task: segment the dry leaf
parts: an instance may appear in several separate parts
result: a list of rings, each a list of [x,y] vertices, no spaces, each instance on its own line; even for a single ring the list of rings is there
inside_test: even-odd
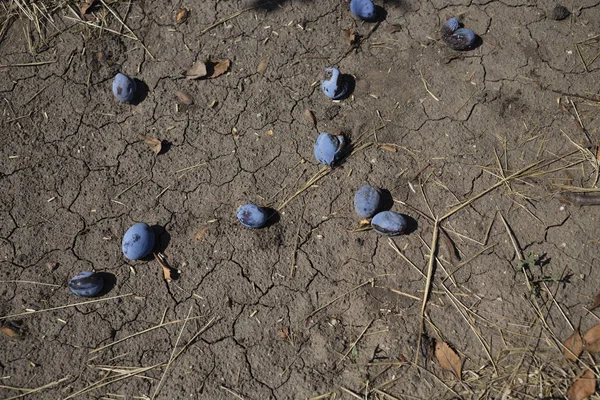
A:
[[[176,98],[182,103],[188,105],[192,105],[194,101],[191,95],[188,93],[184,91],[176,91],[175,94]]]
[[[46,268],[51,272],[55,271],[59,266],[59,263],[53,262],[49,262],[46,264]]]
[[[307,118],[309,122],[312,126],[313,128],[316,127],[316,119],[314,114],[311,110],[307,108],[304,113]]]
[[[586,369],[572,384],[568,390],[567,395],[568,400],[581,400],[585,399],[595,393],[596,387],[596,381],[594,373],[591,369]]]
[[[207,226],[203,226],[195,235],[195,239],[198,240],[202,240],[207,234],[209,227]]]
[[[435,349],[435,356],[439,363],[442,369],[451,372],[461,381],[462,369],[462,361],[456,352],[445,342],[437,342]]]
[[[382,145],[381,147],[380,145],[380,149],[385,150],[391,152],[397,152],[397,149],[394,147],[386,145]]]
[[[360,37],[356,32],[354,32],[352,28],[348,28],[348,29],[342,31],[342,34],[344,38],[347,45],[352,46],[358,44]]]
[[[215,78],[227,72],[230,66],[231,62],[229,59],[211,59],[206,63],[210,71],[207,76],[209,78]]]
[[[207,74],[207,67],[205,62],[201,61],[196,61],[186,72],[186,79],[191,80],[201,78],[206,76]]]
[[[583,339],[584,345],[584,349],[589,352],[592,353],[600,351],[600,324],[593,327],[584,334]]]
[[[268,65],[268,61],[264,59],[261,59],[258,65],[257,69],[257,73],[261,73],[260,74],[264,73]]]
[[[189,15],[189,10],[185,8],[180,8],[182,9],[179,9],[176,15],[176,23],[179,24],[180,24],[186,21]]]
[[[162,141],[156,138],[153,138],[142,135],[140,135],[141,139],[148,144],[157,156],[160,152],[162,148]]]
[[[12,338],[19,339],[23,338],[22,337],[20,333],[15,329],[11,328],[13,327],[6,326],[2,326],[0,329],[3,333]]]
[[[566,359],[572,361],[576,361],[582,352],[583,350],[583,340],[579,331],[579,329],[576,329],[571,336],[568,337],[563,343],[565,347],[563,350],[563,353]]]
[[[591,311],[599,307],[600,307],[600,293],[599,293],[595,296],[594,301],[592,307],[590,308],[590,312]]]
[[[96,4],[97,0],[88,0],[86,3],[82,4],[80,10],[82,15],[84,15],[88,13],[92,7]]]
[[[287,339],[289,336],[289,328],[287,327],[285,327],[278,333],[280,338],[283,339]]]
[[[162,267],[164,279],[168,282],[178,279],[180,273],[181,272],[169,266],[165,259],[165,256],[160,253],[153,253],[154,257],[161,267]]]
[[[402,30],[402,27],[398,24],[390,24],[385,30],[389,33],[394,33],[398,32]]]

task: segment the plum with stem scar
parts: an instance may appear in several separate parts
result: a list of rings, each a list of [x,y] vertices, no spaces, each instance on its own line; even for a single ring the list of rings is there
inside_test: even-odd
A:
[[[121,102],[131,102],[134,98],[136,89],[136,85],[135,81],[122,73],[118,73],[114,78],[112,86],[113,93],[116,98]]]
[[[323,75],[321,85],[322,90],[326,96],[330,98],[335,100],[343,98],[346,94],[348,90],[348,83],[343,75],[340,70],[334,67],[329,67],[325,69]]]
[[[345,146],[345,139],[343,135],[332,135],[328,133],[321,133],[318,137],[314,145],[314,154],[319,163],[329,166],[332,166],[340,157]]]
[[[242,205],[237,211],[237,217],[241,224],[249,228],[254,229],[258,229],[263,227],[267,224],[268,218],[268,213],[265,209],[254,204],[250,204]]]
[[[375,19],[376,15],[376,9],[374,4],[372,0],[350,0],[350,9],[353,14],[358,18],[367,21],[371,21]]]

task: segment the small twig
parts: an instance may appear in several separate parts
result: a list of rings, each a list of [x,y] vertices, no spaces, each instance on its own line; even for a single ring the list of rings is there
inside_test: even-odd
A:
[[[370,321],[357,338],[349,347],[342,357],[337,363],[339,365],[348,355],[360,340],[364,335],[365,333],[374,321],[374,319]]]
[[[21,280],[7,280],[5,281],[0,281],[0,283],[18,283],[35,284],[39,285],[56,287],[60,287],[61,285],[52,284],[40,282],[31,281]]]
[[[226,391],[231,394],[237,398],[241,400],[245,400],[245,398],[241,396],[241,395],[226,387],[222,385],[221,384],[220,388]]]
[[[431,246],[428,265],[427,279],[426,282],[423,298],[421,309],[420,324],[420,329],[417,349],[415,357],[415,364],[418,364],[419,350],[417,350],[421,348],[421,343],[423,335],[424,329],[425,311],[428,298],[431,287],[434,266],[436,257],[437,249],[437,243],[439,235],[439,219],[435,218]]]
[[[28,311],[20,313],[8,315],[6,316],[0,317],[0,320],[3,320],[16,317],[27,316],[40,313],[45,312],[53,311],[72,307],[100,302],[131,296],[134,293],[128,293],[128,294],[99,299],[92,300],[78,303],[50,308],[40,310]]]
[[[422,81],[424,85],[425,89],[430,96],[435,100],[439,102],[440,100],[429,90],[428,85],[420,69],[419,72]]]
[[[313,316],[324,309],[328,307],[335,302],[349,294],[368,284],[374,284],[374,278],[372,278],[360,284],[348,291],[336,297],[332,300],[325,304],[306,316],[304,319],[305,320]]]

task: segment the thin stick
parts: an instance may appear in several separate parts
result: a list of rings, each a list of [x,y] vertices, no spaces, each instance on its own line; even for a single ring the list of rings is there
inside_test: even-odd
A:
[[[8,280],[6,281],[0,281],[0,283],[20,283],[35,284],[39,285],[56,287],[60,287],[61,285],[52,284],[40,282],[31,281],[21,280]]]
[[[162,376],[157,386],[153,395],[152,394],[152,399],[156,398],[156,394],[157,395],[161,388],[169,368],[174,359],[175,352],[184,330],[193,308],[191,305],[190,308],[185,319],[177,338],[170,357]]]
[[[179,319],[179,320],[172,321],[165,323],[161,323],[152,327],[146,329],[127,336],[104,346],[94,349],[88,353],[91,354],[98,352],[122,342],[131,338],[137,336],[150,332],[156,329],[186,321],[186,320]],[[203,316],[190,317],[189,321],[198,319],[203,318]]]
[[[335,298],[324,305],[320,307],[305,317],[304,320],[308,319],[329,306],[340,299],[351,293],[368,284],[372,284],[374,283],[374,279],[372,278],[360,284],[348,291],[336,297]]]
[[[279,375],[281,377],[282,377],[300,357],[304,350],[304,348],[300,350],[296,356],[292,361]]]
[[[354,392],[349,389],[346,388],[342,386],[340,386],[340,390],[341,389],[345,392],[353,397],[359,399],[359,400],[363,400],[365,399],[361,396],[360,396]]]
[[[192,166],[180,169],[180,170],[175,171],[176,174],[183,172],[185,172],[199,167],[205,165],[209,163],[205,162],[202,162],[197,164],[196,164]]]
[[[435,100],[439,102],[440,101],[429,89],[426,81],[420,69],[419,72],[422,81],[424,85],[425,89],[430,96]]]
[[[115,200],[122,195],[134,187],[145,179],[146,179],[146,176],[144,176],[134,183],[128,187],[117,194],[113,199],[114,200]]]
[[[470,204],[490,192],[503,185],[507,182],[519,176],[525,172],[542,163],[541,159],[539,162],[531,164],[503,179],[499,181],[495,184],[476,195],[472,197],[443,216],[438,221],[443,221]]]
[[[220,20],[206,28],[201,31],[200,34],[202,35],[212,29],[222,24],[223,23],[235,18],[247,11],[251,10],[260,6],[262,4],[257,4],[257,5],[243,9],[231,15]]]
[[[105,298],[93,300],[61,306],[45,309],[40,310],[28,311],[21,313],[13,314],[1,317],[0,316],[0,320],[3,320],[16,317],[33,315],[34,314],[68,308],[72,307],[100,302],[131,296],[133,293],[122,295]]]
[[[147,53],[152,59],[155,59],[151,52],[148,49],[145,45],[139,38],[129,27],[118,15],[115,11],[106,4],[104,0],[100,0],[101,2],[110,13],[131,33],[136,40],[140,42],[141,45]]]
[[[33,389],[19,388],[8,388],[10,389],[24,391],[26,392],[19,395],[7,398],[6,400],[11,400],[16,399],[27,396],[57,385],[67,380],[71,379],[71,376],[67,376],[57,381],[51,382],[42,386]],[[4,387],[7,388],[9,387]]]
[[[27,63],[4,64],[0,64],[0,68],[11,67],[27,67],[38,66],[55,63],[58,61],[56,60],[50,60],[46,61],[43,61]]]
[[[241,396],[241,395],[226,387],[222,385],[221,384],[220,388],[226,391],[231,394],[237,398],[241,400],[245,400],[245,398]]]
[[[425,311],[428,298],[431,286],[433,271],[437,250],[437,243],[439,235],[439,219],[436,218],[434,221],[434,227],[431,245],[430,257],[429,257],[427,278],[426,282],[421,309],[420,324],[420,330],[417,349],[421,349],[421,344],[424,328]],[[417,350],[415,357],[415,364],[418,364],[419,350]]]
[[[372,319],[363,330],[358,337],[349,347],[342,357],[336,364],[340,364],[348,355],[360,340],[364,335],[365,333],[372,324],[374,321],[374,319]]]

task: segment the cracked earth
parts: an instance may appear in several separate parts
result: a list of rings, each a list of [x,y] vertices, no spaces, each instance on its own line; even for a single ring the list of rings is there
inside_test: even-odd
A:
[[[213,317],[218,318],[170,365],[157,398],[222,398],[267,399],[304,399],[326,394],[351,399],[341,386],[358,393],[378,385],[397,398],[497,398],[498,392],[481,392],[492,368],[487,350],[498,365],[520,361],[509,349],[528,348],[547,360],[560,359],[560,351],[548,342],[548,331],[532,322],[537,318],[523,274],[517,269],[518,256],[500,216],[505,218],[523,255],[529,252],[546,255],[545,275],[572,278],[564,284],[548,282],[549,294],[540,301],[548,329],[561,339],[573,332],[563,313],[575,326],[597,291],[599,230],[596,209],[560,204],[553,184],[594,185],[594,166],[586,161],[570,166],[568,157],[553,164],[545,174],[503,185],[450,217],[444,225],[463,259],[453,259],[442,241],[427,314],[430,334],[452,343],[465,360],[463,385],[429,361],[421,370],[401,362],[414,359],[419,337],[420,312],[433,228],[430,220],[418,212],[440,216],[528,164],[570,153],[599,139],[598,103],[584,99],[595,95],[600,64],[595,36],[600,29],[600,1],[580,0],[572,17],[560,22],[549,18],[554,1],[379,1],[388,15],[379,25],[356,22],[343,1],[282,0],[248,10],[201,35],[201,30],[254,4],[234,0],[203,2],[133,2],[126,21],[153,56],[136,40],[76,23],[70,13],[59,11],[35,57],[28,52],[24,18],[13,23],[0,44],[0,121],[3,140],[0,152],[0,317],[80,302],[68,292],[67,281],[82,269],[113,273],[117,283],[102,298],[131,294],[102,302],[17,317],[25,332],[23,340],[0,339],[0,398],[21,394],[5,387],[35,388],[68,378],[30,397],[54,399],[70,397],[105,376],[101,366],[141,367],[164,363]],[[237,207],[249,201],[276,208],[320,169],[311,153],[317,133],[341,131],[354,141],[368,131],[376,144],[358,152],[283,208],[280,221],[263,230],[245,229],[234,218]],[[417,220],[416,232],[392,240],[411,265],[375,232],[350,232],[359,222],[352,209],[354,191],[364,183],[385,188],[400,202],[392,208]],[[181,278],[168,284],[154,261],[127,262],[121,254],[120,241],[127,227],[140,220],[163,228],[158,240],[170,263],[181,271]],[[157,369],[81,394],[78,398],[152,397],[164,370]],[[483,38],[483,44],[472,52],[452,52],[439,39],[439,27],[450,15],[461,15],[463,23]],[[351,99],[333,103],[313,84],[330,64],[355,77],[357,83]],[[514,390],[507,398],[564,395],[563,387],[528,388],[543,367],[525,362],[523,375],[499,377]],[[146,83],[149,92],[138,105],[118,104],[111,93],[111,81],[117,70]],[[188,81],[181,74],[195,61],[213,56],[232,59],[231,72],[216,79]],[[183,319],[192,314],[178,342],[182,323],[164,326],[91,354],[92,350],[165,322]],[[169,150],[155,157],[138,135],[142,134],[171,142]],[[351,27],[364,38],[357,48],[350,48],[340,33]],[[177,105],[174,91],[185,90],[194,98],[193,106]],[[173,17],[180,6],[191,9],[188,21],[178,26]],[[444,283],[465,306],[457,308],[441,288]],[[314,111],[318,129],[313,128],[303,112]],[[370,323],[369,328],[351,353],[350,346]],[[578,49],[589,63],[585,68],[574,44],[585,41]],[[36,61],[52,61],[38,66],[11,66]],[[264,73],[256,72],[261,59],[269,62]],[[113,3],[123,16],[127,4]],[[204,226],[209,228],[201,239],[194,237]],[[581,95],[568,97],[552,91]]]

